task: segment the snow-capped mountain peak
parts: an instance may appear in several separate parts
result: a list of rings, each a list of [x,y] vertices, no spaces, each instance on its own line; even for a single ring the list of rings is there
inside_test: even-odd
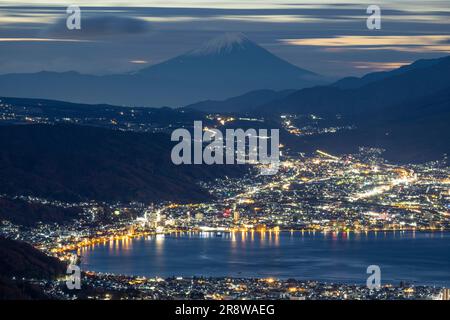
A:
[[[201,46],[197,49],[191,51],[187,54],[193,56],[198,56],[220,54],[224,54],[229,53],[234,50],[239,50],[244,49],[247,45],[253,43],[242,33],[226,33],[218,37],[212,39],[206,42]]]

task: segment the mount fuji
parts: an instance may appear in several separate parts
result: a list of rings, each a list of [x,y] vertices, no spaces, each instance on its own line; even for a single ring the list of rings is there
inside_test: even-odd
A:
[[[259,89],[281,90],[286,89],[298,89],[324,83],[322,77],[312,72],[299,68],[276,56],[250,40],[242,33],[228,33],[207,42],[198,48],[176,57],[133,73],[101,76],[87,75],[74,72],[42,72],[31,74],[8,74],[0,76],[0,96],[53,99],[84,103],[104,103],[134,106],[182,106],[206,99],[223,99]]]

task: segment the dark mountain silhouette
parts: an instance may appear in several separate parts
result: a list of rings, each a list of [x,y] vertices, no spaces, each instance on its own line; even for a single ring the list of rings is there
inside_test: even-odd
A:
[[[0,273],[2,276],[15,277],[22,277],[40,279],[55,277],[65,273],[66,269],[66,265],[56,258],[50,257],[25,242],[12,240],[0,237]]]
[[[298,89],[324,82],[322,78],[313,73],[295,66],[277,57],[251,41],[242,34],[226,34],[205,44],[199,48],[177,57],[134,73],[102,76],[85,75],[74,72],[42,72],[31,74],[9,74],[0,76],[0,95],[15,97],[54,99],[82,103],[106,103],[131,106],[181,106],[208,99],[222,99],[260,89],[283,90],[287,88]]]
[[[86,199],[124,201],[139,201],[146,202],[167,200],[187,202],[210,199],[208,192],[197,185],[197,181],[226,176],[242,175],[247,168],[243,166],[172,165],[170,154],[173,144],[167,134],[158,134],[126,132],[86,126],[62,125],[15,125],[17,126],[0,126],[0,193],[12,195],[33,195],[46,198],[73,201]]]
[[[359,88],[367,84],[397,75],[399,75],[410,71],[429,67],[439,63],[446,59],[447,57],[435,59],[424,59],[418,60],[412,63],[390,71],[376,72],[370,73],[360,78],[354,77],[347,77],[337,81],[331,86],[334,86],[343,89],[352,89]]]
[[[324,86],[302,89],[282,99],[267,104],[259,108],[258,111],[272,113],[288,112],[305,114],[310,113],[322,115],[333,115],[340,114],[351,117],[369,112],[379,111],[388,106],[392,106],[423,98],[446,88],[450,82],[450,56],[439,59],[431,60],[425,60],[389,73],[379,73],[368,75],[360,79],[353,79],[351,84],[342,82],[331,86]],[[343,89],[339,87],[351,87],[351,89]]]
[[[47,299],[51,298],[46,294],[41,286],[28,281],[22,281],[22,278],[38,280],[43,279],[47,280],[56,278],[64,274],[66,270],[66,265],[57,259],[46,255],[25,242],[18,241],[7,239],[0,237],[0,300],[11,299]]]

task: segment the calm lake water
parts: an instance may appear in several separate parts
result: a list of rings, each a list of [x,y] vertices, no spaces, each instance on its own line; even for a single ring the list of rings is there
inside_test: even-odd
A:
[[[82,269],[94,271],[131,275],[171,277],[169,276],[220,276],[292,278],[351,283],[365,283],[367,277],[366,270],[369,265],[380,265],[382,283],[395,283],[406,281],[411,283],[444,286],[450,286],[450,233],[388,232],[349,234],[344,233],[334,234],[288,232],[259,234],[246,233],[224,234],[220,238],[211,233],[202,233],[162,235],[112,242],[82,249]]]

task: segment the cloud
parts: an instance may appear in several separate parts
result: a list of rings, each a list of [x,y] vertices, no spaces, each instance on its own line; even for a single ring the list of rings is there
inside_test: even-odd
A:
[[[150,62],[146,60],[131,60],[128,62],[135,64],[147,64]]]
[[[386,70],[390,70],[398,68],[411,63],[413,61],[408,61],[388,62],[364,62],[356,61],[351,63],[355,68],[360,69],[367,69],[372,71],[377,70],[383,71]]]
[[[387,46],[391,45],[395,46],[400,45],[434,45],[442,41],[450,40],[450,36],[446,35],[423,35],[387,36],[355,36],[341,36],[326,38],[292,39],[281,39],[281,42],[292,45],[321,46],[335,47],[336,46],[342,47],[343,46]]]
[[[150,31],[151,29],[150,24],[142,19],[130,17],[106,16],[98,16],[84,17],[82,12],[81,19],[81,30],[69,30],[66,26],[66,19],[60,19],[55,23],[49,26],[44,32],[45,35],[55,37],[64,37],[68,36],[72,37],[91,38],[96,38],[108,36],[125,35],[142,34]]]
[[[87,42],[87,40],[73,39],[61,39],[43,38],[0,38],[0,42]]]
[[[410,35],[394,36],[391,35],[387,36],[340,36],[325,38],[284,39],[280,39],[280,42],[288,45],[299,46],[314,46],[324,48],[330,52],[338,52],[348,50],[389,50],[405,52],[450,52],[450,46],[441,44],[450,42],[450,35]]]

